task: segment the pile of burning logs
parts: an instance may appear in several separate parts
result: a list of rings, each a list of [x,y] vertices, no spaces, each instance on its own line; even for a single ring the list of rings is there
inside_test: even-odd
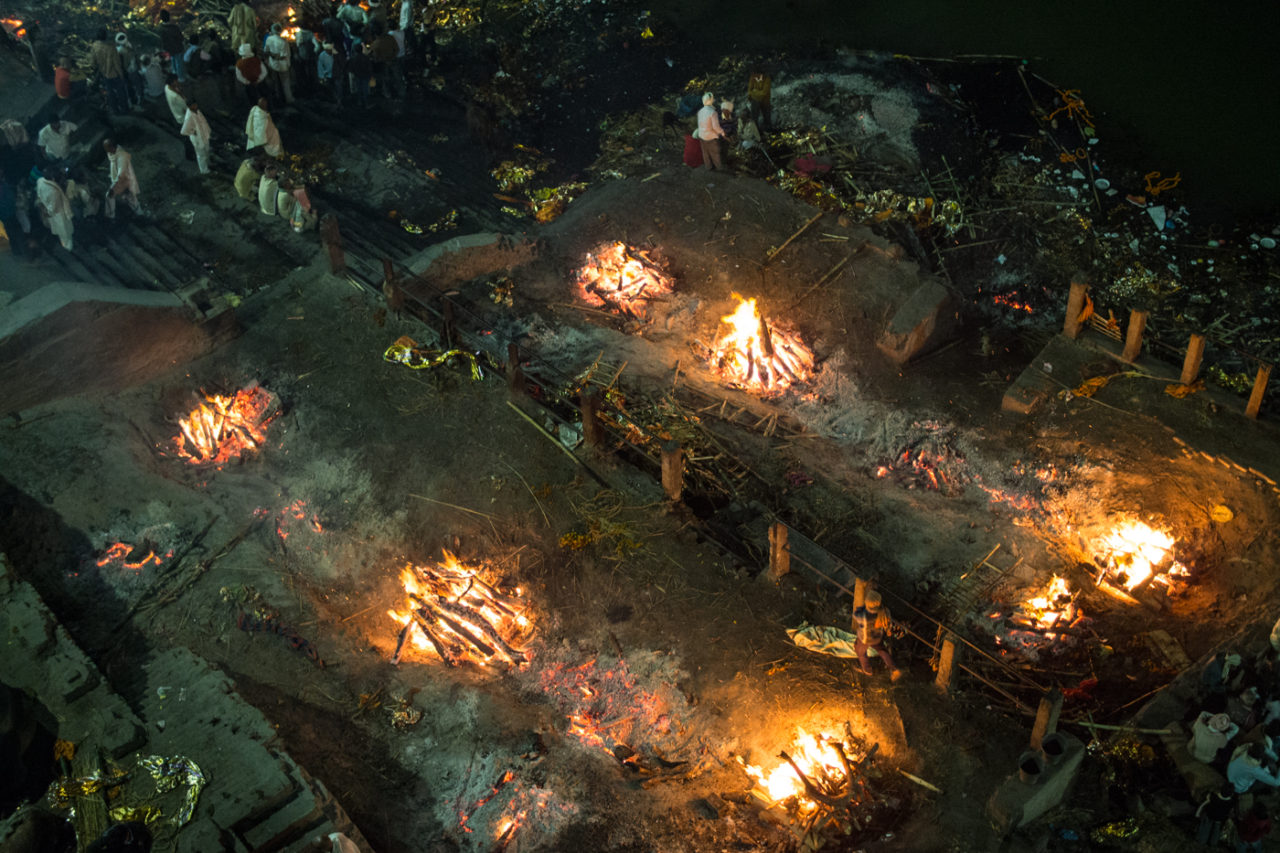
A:
[[[633,251],[623,242],[605,243],[588,254],[576,277],[580,297],[591,307],[606,307],[613,312],[635,320],[645,320],[647,316],[647,303],[653,299],[671,295],[674,281],[658,269],[658,264],[644,251]]]
[[[529,661],[529,654],[515,646],[527,638],[529,622],[517,604],[518,588],[509,594],[483,579],[478,571],[468,569],[447,552],[443,561],[433,568],[409,564],[400,575],[410,604],[408,614],[391,611],[390,615],[402,625],[392,659],[393,664],[399,662],[409,640],[413,638],[415,647],[433,649],[445,665],[454,666],[467,660],[483,665],[494,659],[520,664]]]

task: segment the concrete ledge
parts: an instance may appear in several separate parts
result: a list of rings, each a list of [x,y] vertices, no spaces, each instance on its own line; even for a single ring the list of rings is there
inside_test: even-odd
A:
[[[234,313],[229,311],[207,320],[197,320],[180,298],[172,294],[68,283],[50,285],[12,304],[6,311],[0,342],[0,385],[6,392],[0,404],[0,414],[7,414],[74,394],[115,392],[150,379],[177,365],[204,355],[239,332]]]
[[[953,330],[957,322],[954,299],[949,291],[936,281],[926,281],[914,290],[896,310],[877,342],[878,348],[898,364],[902,364],[936,346]]]

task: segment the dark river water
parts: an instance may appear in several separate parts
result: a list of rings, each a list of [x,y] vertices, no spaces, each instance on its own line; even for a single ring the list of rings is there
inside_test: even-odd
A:
[[[1071,0],[1067,2],[980,0],[749,0],[739,3],[661,0],[653,5],[695,42],[704,39],[723,51],[801,49],[822,39],[835,46],[936,58],[975,53],[1031,57],[1031,70],[1062,87],[1079,89],[1093,114],[1103,143],[1111,136],[1135,168],[1171,175],[1179,172],[1195,219],[1197,205],[1215,221],[1270,215],[1280,206],[1280,31],[1280,2],[1255,0],[1219,4],[1202,0]]]

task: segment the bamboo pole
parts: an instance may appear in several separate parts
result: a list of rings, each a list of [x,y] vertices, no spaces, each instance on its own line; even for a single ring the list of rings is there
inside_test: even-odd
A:
[[[765,264],[769,263],[788,246],[824,215],[824,211],[820,211],[810,219],[799,229],[794,233],[782,244],[775,249],[773,249],[766,255]]]

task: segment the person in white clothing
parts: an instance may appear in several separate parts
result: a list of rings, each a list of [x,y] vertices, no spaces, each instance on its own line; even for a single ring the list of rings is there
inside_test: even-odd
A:
[[[269,216],[275,216],[278,211],[278,194],[279,190],[278,177],[278,169],[274,166],[267,166],[259,180],[258,197],[260,212]]]
[[[175,120],[180,126],[183,122],[186,112],[186,98],[176,77],[170,76],[164,90],[166,102]]]
[[[45,177],[36,170],[32,173],[38,176],[36,183],[36,205],[46,226],[58,237],[62,247],[68,251],[73,250],[73,227],[71,205],[62,188],[54,181]]]
[[[719,119],[719,114],[715,106],[715,96],[709,92],[703,95],[703,107],[698,113],[697,118],[698,126],[696,134],[701,146],[704,166],[713,171],[722,169],[720,146],[720,139],[725,135]]]
[[[115,219],[117,199],[122,198],[136,214],[142,213],[138,198],[139,186],[129,153],[117,145],[113,139],[107,138],[102,142],[108,157],[110,186],[105,197],[104,212],[107,219]]]
[[[291,43],[282,37],[282,26],[279,22],[272,24],[271,33],[266,39],[264,46],[271,80],[277,96],[282,97],[285,103],[290,104],[294,102],[291,84],[290,68],[291,60]]]
[[[195,152],[197,164],[200,174],[209,174],[210,139],[211,135],[210,127],[206,118],[200,110],[197,101],[189,101],[180,134],[190,139]]]
[[[77,130],[77,125],[70,122],[62,122],[59,118],[55,118],[38,132],[37,143],[43,150],[47,159],[51,161],[61,161],[67,158],[69,151],[69,136]]]
[[[268,110],[268,103],[266,98],[260,98],[257,104],[251,110],[246,123],[245,133],[247,137],[246,150],[262,147],[266,154],[274,158],[279,158],[283,153],[280,135]]]

